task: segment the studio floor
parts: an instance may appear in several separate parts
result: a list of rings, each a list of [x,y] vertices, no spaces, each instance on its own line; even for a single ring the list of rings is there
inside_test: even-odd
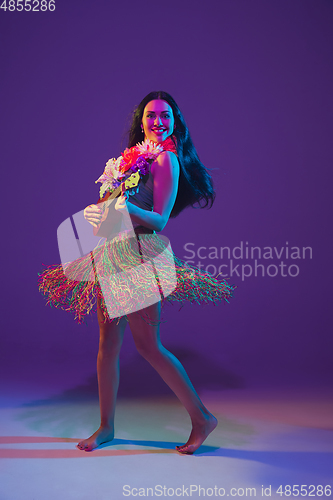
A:
[[[180,456],[174,448],[188,439],[190,422],[185,411],[173,396],[160,399],[120,399],[117,406],[116,423],[116,438],[112,444],[105,445],[90,453],[79,451],[75,446],[78,440],[92,434],[98,425],[98,400],[92,399],[69,402],[25,392],[24,398],[18,394],[5,399],[0,411],[1,436],[0,441],[0,500],[86,500],[118,500],[128,497],[193,498],[231,496],[283,498],[290,496],[332,497],[333,475],[333,399],[331,389],[256,390],[242,389],[201,393],[204,403],[218,418],[220,424],[194,456]]]

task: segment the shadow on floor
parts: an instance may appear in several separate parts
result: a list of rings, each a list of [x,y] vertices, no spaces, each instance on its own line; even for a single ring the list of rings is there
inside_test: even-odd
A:
[[[84,452],[74,447],[79,439],[67,438],[16,436],[0,436],[0,445],[10,444],[73,443],[73,449],[51,449],[38,449],[0,448],[0,458],[91,458],[101,456],[124,456],[160,453],[173,453],[178,454],[175,450],[175,446],[182,444],[178,442],[124,439],[114,439],[111,444],[107,442],[91,452]],[[256,451],[240,449],[231,449],[202,445],[194,455],[185,457],[192,459],[210,456],[262,463],[263,464],[292,472],[305,474],[310,473],[329,477],[332,473],[332,466],[333,453],[325,452],[310,452]],[[146,447],[150,449],[139,449],[135,447]],[[119,446],[123,449],[113,449]],[[133,449],[126,448],[133,447]]]

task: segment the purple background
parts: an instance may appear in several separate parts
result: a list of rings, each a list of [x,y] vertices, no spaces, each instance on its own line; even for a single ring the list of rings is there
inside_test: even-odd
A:
[[[34,384],[42,394],[65,394],[73,398],[82,393],[96,394],[95,366],[98,343],[97,318],[88,319],[87,325],[77,325],[70,314],[47,307],[37,288],[37,275],[44,265],[59,263],[56,229],[63,220],[98,199],[98,187],[95,183],[109,158],[119,155],[126,145],[125,135],[131,110],[150,91],[164,89],[176,99],[184,115],[202,163],[213,169],[217,198],[211,211],[187,209],[176,219],[170,220],[165,231],[177,256],[185,258],[184,244],[192,241],[196,246],[237,247],[241,241],[260,247],[312,247],[313,259],[289,260],[285,264],[298,264],[300,271],[297,277],[233,277],[228,281],[239,285],[231,304],[201,306],[188,304],[179,312],[178,305],[166,305],[161,333],[164,344],[180,358],[198,389],[216,390],[249,386],[326,385],[332,375],[331,283],[332,99],[333,2],[326,0],[240,1],[127,1],[123,2],[56,0],[56,12],[1,12],[1,131],[3,268],[2,275],[2,373],[8,398],[14,389],[23,396]],[[136,351],[128,328],[121,355],[121,395],[167,394],[168,390]],[[205,259],[203,265],[229,263]],[[235,264],[254,264],[244,258]],[[280,264],[276,258],[263,264]]]

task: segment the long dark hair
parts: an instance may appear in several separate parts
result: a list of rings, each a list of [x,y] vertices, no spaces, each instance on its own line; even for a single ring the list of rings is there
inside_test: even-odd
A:
[[[170,94],[162,91],[155,91],[148,94],[135,109],[129,134],[129,148],[143,141],[143,132],[141,128],[141,124],[144,110],[147,104],[152,100],[161,99],[167,102],[172,109],[175,122],[175,128],[172,135],[176,138],[177,151],[180,168],[180,176],[177,197],[173,208],[170,217],[175,217],[188,206],[195,208],[211,208],[213,204],[216,195],[213,186],[213,182],[207,168],[201,163],[191,138],[183,116],[177,104]],[[195,202],[199,204],[199,207],[194,207]]]

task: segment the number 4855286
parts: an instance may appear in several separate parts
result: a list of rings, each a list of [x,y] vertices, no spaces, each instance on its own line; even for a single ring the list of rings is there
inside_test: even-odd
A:
[[[55,0],[40,0],[42,1],[36,0],[4,0],[0,6],[0,9],[12,11],[51,11],[51,12],[55,10]]]
[[[283,486],[281,484],[275,492],[281,496],[313,496],[317,497],[326,496],[331,496],[332,491],[331,490],[331,485],[325,485],[327,486],[320,485],[314,486],[316,485],[287,485]]]

